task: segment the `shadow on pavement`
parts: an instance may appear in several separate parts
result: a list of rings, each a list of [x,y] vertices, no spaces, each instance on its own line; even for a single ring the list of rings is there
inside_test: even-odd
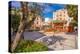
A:
[[[71,35],[78,35],[78,31],[74,32],[67,32],[64,34]]]
[[[60,36],[52,36],[50,37],[43,38],[43,43],[47,45],[51,45],[56,43],[57,42],[61,42],[67,39]]]

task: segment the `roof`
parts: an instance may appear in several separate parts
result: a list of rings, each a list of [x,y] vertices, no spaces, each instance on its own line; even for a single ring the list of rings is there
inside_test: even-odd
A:
[[[51,22],[56,23],[63,23],[67,21],[59,20],[54,20]]]

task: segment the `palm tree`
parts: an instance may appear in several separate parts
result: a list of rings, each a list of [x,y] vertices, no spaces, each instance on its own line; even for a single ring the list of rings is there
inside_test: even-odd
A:
[[[66,8],[67,6],[68,13],[70,17],[73,17],[73,21],[77,22],[75,23],[73,23],[77,25],[78,23],[78,6],[76,5],[67,5]]]

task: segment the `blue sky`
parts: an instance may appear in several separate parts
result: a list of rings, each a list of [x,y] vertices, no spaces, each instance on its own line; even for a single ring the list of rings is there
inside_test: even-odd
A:
[[[62,9],[66,6],[65,5],[59,4],[51,4],[51,6],[46,7],[44,11],[44,17],[47,17],[52,18],[54,14],[53,13],[57,10]],[[48,4],[47,3],[47,5],[48,5]]]
[[[44,3],[37,3],[40,5],[44,7],[43,14],[44,14],[43,17],[46,18],[53,18],[53,14],[54,16],[53,12],[55,12],[57,10],[65,8],[65,5],[61,4],[56,4]],[[19,8],[20,8],[21,4],[20,6],[20,2],[17,2],[13,1],[12,4],[12,6]]]
[[[11,4],[11,6],[13,6],[17,8],[20,8],[21,6],[20,2],[12,1]]]

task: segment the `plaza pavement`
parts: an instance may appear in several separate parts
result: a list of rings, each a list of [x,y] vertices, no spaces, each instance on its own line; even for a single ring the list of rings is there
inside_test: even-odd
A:
[[[56,33],[48,32],[46,33],[41,31],[39,32],[25,32],[24,35],[24,39],[27,40],[34,40],[35,41],[44,43],[44,45],[45,45],[51,50],[66,50],[77,49],[77,34],[73,33],[74,34],[70,33],[69,34],[67,33],[63,33],[65,32]]]

